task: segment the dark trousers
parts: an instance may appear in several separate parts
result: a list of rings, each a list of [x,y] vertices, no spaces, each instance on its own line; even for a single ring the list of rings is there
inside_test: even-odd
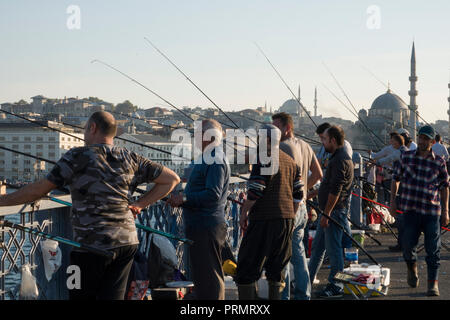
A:
[[[250,221],[246,232],[242,240],[238,256],[237,273],[235,281],[239,284],[249,284],[259,280],[263,270],[265,268],[267,281],[282,282],[282,271],[290,260],[292,255],[292,238],[294,223],[294,219],[274,219],[268,220]]]
[[[70,263],[79,267],[81,272],[81,288],[69,290],[69,294],[70,300],[123,300],[125,295],[126,287],[129,274],[138,245],[130,245],[112,249],[116,254],[114,259],[105,257],[87,252],[71,251]]]
[[[427,272],[428,280],[438,280],[438,273],[440,265],[440,216],[424,215],[411,211],[404,213],[404,230],[402,242],[403,256],[406,262],[417,262],[417,254],[416,250],[421,232],[422,230],[424,234],[424,242],[426,254]]]
[[[186,237],[194,241],[189,247],[190,270],[194,287],[194,291],[195,299],[202,300],[225,300],[225,291],[224,276],[222,266],[222,250],[225,244],[227,232],[227,225],[224,223],[209,227],[201,226],[186,226]]]

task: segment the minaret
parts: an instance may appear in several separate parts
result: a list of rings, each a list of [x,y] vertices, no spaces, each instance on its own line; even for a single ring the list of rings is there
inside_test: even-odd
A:
[[[317,117],[317,87],[315,87],[315,91],[314,106],[314,117]]]
[[[448,112],[449,118],[449,136],[448,136],[450,140],[450,81],[448,84],[449,92],[449,96],[447,100],[448,100],[449,104],[449,108]]]
[[[418,91],[416,89],[416,83],[418,79],[416,75],[416,68],[415,49],[415,45],[413,41],[411,60],[411,74],[409,78],[410,82],[410,89],[408,93],[410,97],[410,106],[409,104],[410,113],[409,130],[413,141],[416,142],[416,133],[417,113],[418,107],[416,104],[416,96],[418,95]]]

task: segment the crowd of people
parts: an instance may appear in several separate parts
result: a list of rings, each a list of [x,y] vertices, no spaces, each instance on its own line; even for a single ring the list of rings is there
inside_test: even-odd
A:
[[[222,253],[227,244],[227,226],[225,214],[231,171],[225,154],[217,155],[223,160],[212,163],[201,161],[194,164],[185,188],[182,192],[172,192],[181,180],[172,170],[126,149],[114,146],[117,124],[113,116],[106,112],[96,112],[88,119],[84,134],[87,146],[69,150],[57,163],[46,177],[13,193],[0,197],[0,207],[33,202],[43,197],[56,188],[69,188],[72,198],[72,223],[75,241],[115,252],[114,258],[102,257],[89,252],[72,250],[71,263],[81,267],[81,288],[70,290],[70,299],[123,299],[132,262],[139,243],[135,226],[135,217],[144,208],[169,195],[167,204],[173,207],[183,207],[186,237],[194,241],[188,248],[195,299],[225,300],[225,291]],[[258,160],[251,169],[245,201],[240,209],[239,224],[243,236],[237,256],[237,269],[234,277],[238,290],[239,299],[248,300],[258,298],[257,283],[264,270],[268,284],[268,299],[286,299],[309,300],[315,279],[326,255],[330,265],[327,285],[317,296],[323,298],[335,298],[343,295],[342,288],[336,283],[335,275],[344,270],[344,249],[352,246],[349,218],[354,176],[353,150],[341,127],[327,123],[318,126],[316,132],[322,144],[317,156],[310,145],[295,135],[293,119],[289,114],[279,113],[272,116],[272,122],[259,128],[267,134],[257,139],[258,147],[264,145],[272,159],[277,159],[277,166]],[[419,129],[417,146],[404,128],[391,134],[390,145],[373,154],[367,169],[373,176],[368,178],[378,186],[379,201],[389,204],[392,216],[396,216],[400,242],[390,250],[402,251],[407,268],[407,284],[412,287],[418,286],[417,246],[420,233],[424,232],[428,271],[428,296],[439,296],[438,279],[440,260],[440,227],[448,225],[448,194],[449,180],[447,170],[448,153],[432,127],[427,125]],[[316,229],[308,264],[305,241],[310,223],[307,200],[318,202]],[[135,201],[128,202],[137,186],[144,183],[154,183],[153,188]],[[214,130],[222,134],[222,126],[213,119],[202,120],[202,131]],[[219,134],[203,140],[201,146],[202,152],[222,142]],[[291,298],[290,263],[295,277]]]

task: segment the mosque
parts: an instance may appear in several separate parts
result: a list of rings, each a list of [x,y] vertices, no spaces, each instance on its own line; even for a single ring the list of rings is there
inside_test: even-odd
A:
[[[358,112],[358,119],[346,134],[351,142],[360,145],[366,145],[369,149],[376,150],[381,144],[382,140],[384,145],[389,143],[389,133],[397,130],[403,128],[407,130],[414,141],[416,141],[416,134],[420,125],[418,121],[418,107],[416,101],[418,93],[416,86],[418,79],[416,72],[416,65],[415,44],[412,45],[409,82],[410,80],[410,88],[408,92],[409,98],[409,103],[405,102],[401,97],[393,92],[388,85],[387,91],[376,98],[371,105],[370,110],[362,109]],[[314,116],[303,106],[301,101],[300,88],[299,85],[297,99],[290,99],[283,103],[277,112],[285,112],[291,114],[294,120],[294,127],[303,130],[312,125],[308,115],[318,124],[327,121],[317,114],[317,87],[315,90],[314,107]],[[449,119],[448,136],[450,140],[450,94],[448,99],[449,105],[448,113]],[[448,86],[450,91],[450,82]]]

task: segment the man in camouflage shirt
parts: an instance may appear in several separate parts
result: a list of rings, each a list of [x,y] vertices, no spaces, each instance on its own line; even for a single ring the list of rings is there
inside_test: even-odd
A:
[[[179,177],[171,170],[126,149],[113,146],[113,140],[116,134],[117,125],[113,116],[106,112],[95,112],[88,121],[84,133],[86,146],[69,150],[56,164],[46,178],[25,187],[13,193],[0,198],[0,206],[8,206],[32,202],[42,197],[55,188],[69,187],[72,197],[72,213],[73,239],[80,243],[115,252],[115,258],[108,258],[76,249],[71,252],[71,264],[79,266],[81,273],[81,289],[70,289],[70,299],[98,299],[119,300],[124,298],[129,271],[139,243],[133,215],[137,214],[144,208],[167,195],[180,181]],[[154,187],[134,203],[129,203],[129,199],[138,185],[151,182],[155,183]]]

